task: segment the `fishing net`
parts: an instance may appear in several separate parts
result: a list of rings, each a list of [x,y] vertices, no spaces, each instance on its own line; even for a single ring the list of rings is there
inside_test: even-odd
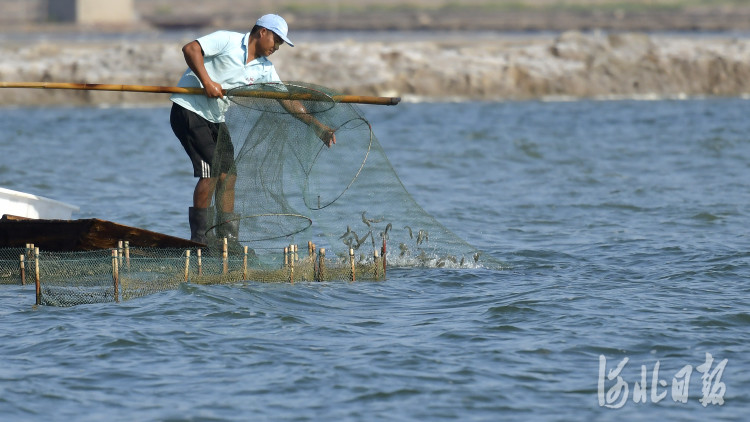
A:
[[[351,249],[365,259],[382,248],[383,240],[387,243],[388,266],[414,266],[457,267],[478,265],[479,254],[477,250],[448,230],[422,209],[405,189],[375,136],[372,127],[358,107],[351,103],[338,102],[339,94],[321,86],[298,82],[271,84],[256,84],[229,91],[228,96],[232,103],[226,114],[226,128],[220,135],[214,167],[225,153],[234,151],[234,167],[229,173],[236,176],[233,193],[230,189],[219,190],[213,204],[217,208],[228,194],[234,196],[234,219],[239,221],[239,240],[254,250],[261,259],[274,259],[285,245],[310,242],[329,251],[329,255],[346,260]],[[310,116],[335,131],[336,144],[329,148],[320,139],[315,125],[308,122]]]
[[[231,101],[217,147],[216,160],[230,154],[234,164],[226,172],[224,185],[234,187],[218,189],[212,206],[218,210],[228,202],[234,204],[233,213],[216,220],[207,234],[215,236],[225,224],[239,227],[237,234],[243,248],[182,249],[130,247],[128,241],[120,242],[119,248],[80,252],[60,252],[40,251],[38,247],[0,249],[0,284],[23,284],[36,286],[36,304],[59,306],[122,301],[176,288],[184,283],[205,284],[235,283],[244,281],[265,282],[383,280],[387,267],[475,267],[483,264],[478,251],[444,227],[421,208],[406,190],[388,160],[369,123],[355,104],[339,100],[342,96],[323,87],[300,83],[251,85],[231,91],[228,96]],[[311,118],[334,131],[337,143],[329,148],[321,140],[319,126],[310,123]],[[218,161],[211,167],[220,168]]]
[[[295,251],[285,253],[282,265],[267,265],[253,260],[251,255],[245,253],[241,254],[202,255],[200,249],[146,248],[138,247],[130,248],[125,241],[125,247],[87,251],[63,252],[41,251],[37,248],[0,248],[0,284],[18,284],[36,287],[36,304],[51,306],[71,306],[85,304],[127,301],[160,292],[177,289],[185,283],[204,285],[233,284],[244,282],[322,282],[367,280],[372,281],[383,280],[385,275],[382,258],[362,262],[351,255],[347,261],[328,261],[325,256],[310,250],[306,253]]]
[[[0,284],[22,284],[26,281],[21,278],[22,272],[26,267],[25,262],[20,262],[26,258],[24,248],[0,248]],[[22,265],[24,268],[22,271]]]

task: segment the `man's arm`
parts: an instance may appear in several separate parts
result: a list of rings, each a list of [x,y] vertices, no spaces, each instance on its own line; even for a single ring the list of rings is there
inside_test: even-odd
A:
[[[182,50],[185,60],[190,69],[192,70],[202,83],[207,97],[212,98],[223,98],[223,91],[221,85],[213,81],[209,76],[205,68],[203,60],[204,56],[202,48],[198,41],[193,41],[183,46]]]
[[[299,120],[312,127],[316,134],[322,141],[328,147],[336,143],[336,138],[334,130],[322,123],[311,115],[300,101],[294,100],[280,100],[279,102],[282,106],[282,107]]]

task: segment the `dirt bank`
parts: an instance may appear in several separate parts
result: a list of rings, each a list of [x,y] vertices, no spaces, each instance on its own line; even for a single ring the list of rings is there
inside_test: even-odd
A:
[[[283,79],[311,82],[331,87],[345,93],[368,95],[398,95],[406,98],[512,100],[552,97],[580,97],[699,96],[708,95],[733,96],[750,94],[750,38],[650,36],[643,33],[593,34],[567,32],[557,36],[525,38],[494,36],[471,40],[455,39],[420,41],[368,41],[338,40],[334,42],[300,43],[294,48],[283,48],[272,57]],[[105,42],[69,42],[40,41],[15,44],[6,43],[1,46],[0,80],[168,85],[174,85],[185,67],[180,50],[183,41]],[[21,89],[0,89],[0,101],[5,105],[166,102],[164,94],[52,91]]]
[[[594,29],[624,31],[750,31],[750,5],[740,0],[719,0],[699,2],[688,0],[544,0],[464,0],[460,2],[449,0],[309,0],[288,0],[258,1],[247,7],[238,7],[235,0],[216,0],[209,2],[195,0],[135,0],[136,11],[141,20],[162,27],[202,26],[207,27],[231,27],[244,30],[262,13],[279,13],[285,16],[294,30],[365,30],[369,31],[400,30],[438,30],[547,31],[590,30]]]

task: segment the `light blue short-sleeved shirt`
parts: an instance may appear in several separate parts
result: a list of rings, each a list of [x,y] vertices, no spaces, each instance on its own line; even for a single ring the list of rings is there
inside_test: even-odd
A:
[[[272,63],[264,56],[247,63],[249,33],[245,34],[228,31],[218,31],[197,39],[203,50],[205,67],[210,78],[221,85],[225,90],[254,83],[275,82],[281,82]],[[226,97],[221,99],[209,98],[203,95],[173,94],[170,98],[173,102],[200,115],[209,121],[218,123],[224,121],[224,114],[229,107],[230,102]],[[202,87],[201,82],[192,70],[188,68],[177,84],[181,87]]]

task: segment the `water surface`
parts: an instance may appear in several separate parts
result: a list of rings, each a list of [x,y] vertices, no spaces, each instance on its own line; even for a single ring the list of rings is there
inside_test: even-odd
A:
[[[428,103],[362,108],[407,189],[425,209],[451,230],[505,265],[501,269],[392,268],[386,282],[267,284],[249,282],[231,286],[184,286],[176,290],[118,304],[83,305],[70,308],[33,307],[34,291],[23,286],[0,286],[0,410],[6,420],[456,420],[742,420],[750,398],[750,299],[747,226],[750,208],[750,102],[735,98],[697,101],[606,102]],[[5,108],[1,114],[0,185],[80,205],[79,218],[94,217],[187,237],[187,210],[194,182],[190,165],[169,127],[167,108]],[[671,390],[683,366],[692,369],[685,404]],[[619,406],[625,390],[617,388],[618,374],[627,385],[627,402]],[[707,352],[715,359],[706,372]]]

